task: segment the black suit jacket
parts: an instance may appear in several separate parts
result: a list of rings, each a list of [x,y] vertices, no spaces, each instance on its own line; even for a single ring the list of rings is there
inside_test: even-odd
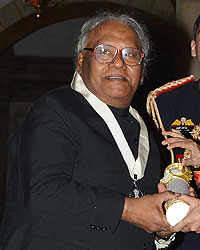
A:
[[[81,95],[68,87],[64,87],[50,92],[44,96],[33,105],[23,125],[9,140],[9,144],[13,161],[12,173],[5,217],[1,230],[0,249],[5,250],[121,250],[153,249],[153,234],[149,234],[142,229],[120,220],[124,204],[124,197],[128,195],[133,188],[133,183],[121,154],[106,124],[101,118]],[[147,167],[145,173],[145,177],[138,181],[138,186],[148,193],[154,193],[159,179],[159,154],[154,141],[150,139],[151,149]]]

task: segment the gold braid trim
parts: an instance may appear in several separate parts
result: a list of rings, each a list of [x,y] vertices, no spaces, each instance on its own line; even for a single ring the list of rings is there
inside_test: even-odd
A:
[[[200,141],[200,124],[198,125],[196,125],[192,131],[191,134],[194,139]]]
[[[154,122],[158,130],[160,127],[161,131],[165,131],[159,111],[157,104],[155,100],[158,96],[158,95],[174,89],[178,87],[183,85],[186,82],[190,82],[188,81],[194,80],[194,76],[192,75],[188,77],[187,77],[174,81],[172,81],[152,91],[148,94],[146,106],[147,110],[148,113]],[[173,149],[170,149],[171,158],[171,162],[173,165],[174,161],[174,154]],[[165,136],[163,137],[166,139],[169,137]]]

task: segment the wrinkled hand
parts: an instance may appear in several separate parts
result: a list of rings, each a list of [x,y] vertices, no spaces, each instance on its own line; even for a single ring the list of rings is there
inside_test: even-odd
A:
[[[190,186],[189,187],[189,195],[193,197],[196,197],[197,196],[194,188]]]
[[[182,201],[183,200],[190,205],[190,209],[188,213],[184,219],[180,222],[176,224],[173,228],[173,230],[177,232],[179,231],[186,232],[195,231],[196,233],[200,233],[200,199],[196,198],[186,195],[182,195],[179,197]]]
[[[125,198],[125,204],[123,213],[122,218],[122,220],[125,220],[140,227],[144,229],[148,232],[163,232],[162,236],[168,235],[172,233],[171,228],[171,227],[167,221],[163,210],[163,203],[176,197],[172,192],[166,191],[166,188],[162,193],[150,195],[146,195],[140,198]]]
[[[179,147],[189,151],[190,153],[190,157],[189,159],[185,159],[182,161],[182,165],[185,166],[189,166],[189,165],[193,166],[200,167],[200,147],[197,143],[190,139],[186,139],[183,134],[179,131],[175,129],[172,129],[172,131],[164,131],[162,134],[165,136],[169,136],[171,137],[167,139],[162,142],[163,145],[168,145],[167,148],[168,149]]]

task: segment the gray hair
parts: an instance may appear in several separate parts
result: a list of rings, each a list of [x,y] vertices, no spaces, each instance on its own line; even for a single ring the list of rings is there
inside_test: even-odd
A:
[[[77,60],[79,52],[81,52],[85,46],[86,43],[89,35],[93,29],[94,29],[101,24],[101,23],[109,20],[114,21],[118,21],[128,25],[135,31],[140,41],[142,46],[142,50],[145,55],[143,62],[144,70],[146,76],[147,66],[148,66],[150,61],[151,61],[150,55],[151,49],[151,44],[149,35],[147,29],[145,25],[140,23],[137,21],[132,17],[125,14],[116,14],[108,12],[103,12],[92,18],[87,21],[86,22],[82,27],[80,36],[79,36],[75,52],[76,52],[76,59],[74,60]]]

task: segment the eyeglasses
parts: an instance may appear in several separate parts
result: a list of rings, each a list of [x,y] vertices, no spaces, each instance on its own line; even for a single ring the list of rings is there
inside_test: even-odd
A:
[[[134,66],[141,64],[142,61],[144,57],[144,54],[138,49],[130,47],[124,48],[120,50],[113,46],[109,45],[108,45],[103,44],[99,45],[94,48],[84,48],[83,50],[91,51],[94,53],[95,57],[96,60],[101,63],[112,63],[118,53],[120,52],[122,56],[123,60],[127,65]]]

